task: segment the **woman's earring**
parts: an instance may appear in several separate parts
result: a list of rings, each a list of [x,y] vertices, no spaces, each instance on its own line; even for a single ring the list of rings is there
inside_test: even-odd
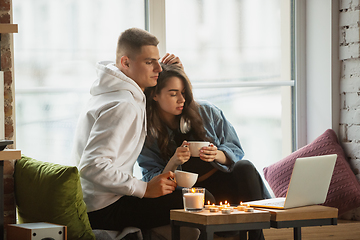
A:
[[[190,120],[186,119],[182,116],[180,119],[180,129],[181,133],[185,134],[189,132],[191,128]]]

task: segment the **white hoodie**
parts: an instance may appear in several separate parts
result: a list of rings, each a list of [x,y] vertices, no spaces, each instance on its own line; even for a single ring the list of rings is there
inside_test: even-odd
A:
[[[80,116],[74,141],[73,158],[77,165],[80,171],[81,183],[85,202],[89,212],[101,209],[117,201],[121,196],[128,195],[136,196],[142,198],[145,193],[147,183],[133,177],[133,166],[143,146],[146,134],[145,100],[145,95],[136,82],[129,78],[118,69],[113,62],[99,62],[96,67],[97,69],[98,79],[94,82],[90,92],[92,96],[87,105],[84,113]]]

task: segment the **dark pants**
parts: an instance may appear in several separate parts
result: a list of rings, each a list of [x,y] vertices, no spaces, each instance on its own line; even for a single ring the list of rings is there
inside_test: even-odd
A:
[[[92,228],[95,229],[116,230],[120,231],[127,227],[137,227],[141,229],[145,229],[157,227],[169,224],[170,222],[170,209],[179,209],[183,208],[182,192],[178,190],[170,194],[157,198],[140,198],[132,196],[124,196],[114,203],[102,209],[88,213],[89,218]]]
[[[127,227],[137,227],[143,230],[170,224],[170,209],[183,209],[183,202],[181,189],[177,188],[177,190],[170,194],[157,198],[141,198],[130,196],[124,196],[114,203],[102,209],[88,213],[90,222],[93,229],[115,230],[120,231]],[[207,191],[205,199],[214,202],[211,193],[217,201],[227,201],[232,204],[237,204],[241,201],[248,201],[263,198],[263,186],[261,178],[252,163],[246,160],[241,160],[235,164],[234,170],[230,173],[225,173],[218,171],[206,180],[195,185],[201,187],[205,187]],[[262,231],[249,231],[250,239],[262,239]],[[256,235],[260,237],[251,237]],[[211,192],[210,197],[208,191]]]
[[[231,204],[237,205],[241,202],[264,199],[271,197],[267,190],[264,184],[260,175],[254,165],[250,161],[246,160],[241,160],[236,162],[232,171],[233,172],[223,172],[219,170],[207,179],[202,182],[198,182],[195,186],[202,187],[206,188],[215,198],[217,205],[221,202],[227,201]]]
[[[102,209],[88,213],[90,222],[93,229],[115,230],[120,231],[127,227],[137,227],[143,230],[170,224],[170,209],[183,209],[183,199],[181,189],[177,188],[173,193],[157,198],[140,198],[132,196],[124,196],[114,203]],[[213,200],[211,195],[206,190],[205,200]]]

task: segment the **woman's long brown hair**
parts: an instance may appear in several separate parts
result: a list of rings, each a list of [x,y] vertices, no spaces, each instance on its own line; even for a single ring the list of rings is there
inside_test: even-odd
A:
[[[203,122],[198,110],[199,106],[193,99],[192,86],[187,76],[181,67],[174,65],[169,65],[161,64],[163,70],[160,74],[156,86],[145,89],[145,92],[147,103],[146,103],[148,140],[149,144],[153,143],[156,139],[161,153],[161,157],[167,162],[173,154],[168,146],[170,141],[168,131],[165,123],[161,118],[159,114],[159,104],[153,99],[156,94],[160,94],[161,90],[166,86],[168,80],[172,77],[177,77],[182,80],[185,88],[185,101],[183,111],[176,119],[179,127],[181,117],[182,117],[191,124],[191,134],[195,140],[208,140],[206,136],[206,132],[204,128]]]

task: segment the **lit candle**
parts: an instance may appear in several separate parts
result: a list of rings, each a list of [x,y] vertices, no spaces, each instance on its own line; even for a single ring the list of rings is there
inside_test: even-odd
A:
[[[246,207],[241,201],[239,206],[237,206],[237,210],[240,211],[244,211]]]
[[[219,208],[215,206],[213,206],[209,209],[211,213],[212,212],[218,212],[219,210]]]
[[[237,208],[238,211],[244,211],[246,207],[244,206],[239,205]]]
[[[214,205],[210,205],[210,201],[209,200],[207,205],[205,205],[205,209],[208,210]]]
[[[224,205],[221,201],[220,204],[219,208],[222,209],[226,207],[227,206],[227,202],[226,200]]]
[[[185,209],[203,209],[204,205],[204,193],[194,192],[196,191],[192,189],[192,191],[187,193],[185,193],[183,194]]]
[[[231,208],[225,207],[221,210],[223,214],[230,214],[231,212]]]
[[[247,205],[246,209],[245,207],[245,212],[254,212],[254,208],[250,207],[250,205]]]

